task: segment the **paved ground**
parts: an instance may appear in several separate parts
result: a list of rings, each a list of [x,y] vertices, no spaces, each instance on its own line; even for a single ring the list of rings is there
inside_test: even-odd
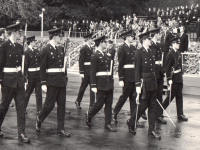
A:
[[[185,123],[181,123],[177,122],[176,117],[175,103],[173,102],[168,110],[170,113],[177,127],[175,129],[169,121],[167,125],[157,126],[157,130],[161,131],[162,141],[155,140],[147,137],[148,125],[144,120],[140,121],[145,124],[146,129],[138,129],[136,136],[133,136],[128,133],[126,122],[128,115],[129,106],[127,102],[119,116],[119,124],[117,133],[110,133],[104,130],[103,126],[104,124],[104,117],[103,110],[93,119],[94,126],[90,131],[85,124],[85,119],[84,115],[88,108],[88,100],[89,96],[87,91],[84,98],[81,111],[77,111],[75,108],[74,101],[77,94],[80,82],[80,78],[76,75],[69,74],[69,82],[67,92],[67,105],[66,103],[67,110],[71,112],[70,115],[66,113],[66,118],[65,125],[66,129],[72,132],[72,137],[68,139],[56,137],[56,108],[52,112],[42,125],[42,129],[39,137],[35,132],[35,99],[34,94],[31,98],[31,101],[28,107],[27,124],[27,128],[26,130],[27,134],[31,139],[31,144],[29,145],[20,144],[17,139],[16,118],[15,108],[10,108],[3,125],[2,129],[5,133],[5,138],[0,140],[0,150],[64,150],[113,150],[187,150],[200,150],[200,118],[199,120],[200,112],[200,96],[194,96],[184,95],[184,109],[185,113],[189,118],[189,122]],[[116,82],[116,85],[114,99],[114,105],[121,91]]]

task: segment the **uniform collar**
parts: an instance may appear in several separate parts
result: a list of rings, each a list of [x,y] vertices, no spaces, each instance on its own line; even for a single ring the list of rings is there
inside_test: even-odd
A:
[[[102,50],[97,49],[95,50],[99,52],[103,55],[105,54],[101,51]]]
[[[29,44],[28,48],[33,51],[33,47],[30,45]]]
[[[151,41],[156,45],[157,45],[157,42],[154,40]]]
[[[86,41],[86,45],[90,48],[90,46]]]
[[[180,37],[182,37],[184,33],[182,33],[181,32]]]

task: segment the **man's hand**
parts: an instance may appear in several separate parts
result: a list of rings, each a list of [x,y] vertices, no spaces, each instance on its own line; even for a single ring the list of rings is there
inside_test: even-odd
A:
[[[95,93],[97,93],[97,88],[92,88],[91,90]]]
[[[83,78],[84,78],[84,74],[80,74],[80,77]]]
[[[42,92],[43,90],[46,94],[47,90],[47,86],[46,85],[42,85],[41,89],[42,87]]]
[[[141,94],[141,87],[136,87],[136,91],[138,95]]]
[[[124,87],[124,81],[119,81],[119,83],[120,87]]]
[[[171,80],[168,81],[169,85],[172,85],[173,81]]]

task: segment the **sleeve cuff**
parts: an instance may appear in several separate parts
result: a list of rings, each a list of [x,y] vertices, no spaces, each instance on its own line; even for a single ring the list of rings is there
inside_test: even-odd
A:
[[[135,85],[136,87],[140,87],[141,86],[141,82],[136,82]]]
[[[43,85],[47,85],[47,82],[45,81],[41,81],[42,86]]]
[[[124,77],[119,77],[119,81],[123,81],[124,79]]]
[[[167,79],[168,81],[173,79],[171,78],[173,77],[168,77]]]
[[[96,84],[91,84],[91,88],[96,88]]]

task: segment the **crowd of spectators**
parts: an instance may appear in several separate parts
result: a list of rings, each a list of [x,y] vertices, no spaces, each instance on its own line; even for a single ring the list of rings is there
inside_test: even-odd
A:
[[[158,27],[162,27],[164,25],[162,24],[169,26],[176,26],[179,24],[183,24],[186,28],[186,29],[190,30],[191,29],[187,28],[192,23],[196,25],[195,28],[193,25],[193,31],[194,29],[196,33],[197,31],[197,36],[200,37],[200,9],[199,4],[195,4],[197,5],[186,6],[178,6],[171,8],[168,7],[164,9],[160,8],[148,8],[145,13],[147,15],[143,16],[140,16],[140,14],[135,15],[137,14],[134,13],[130,15],[119,16],[119,19],[115,20],[104,21],[102,20],[96,21],[98,20],[87,20],[89,19],[78,20],[72,19],[74,20],[66,20],[65,23],[68,29],[71,28],[72,32],[72,37],[73,36],[75,36],[79,37],[85,35],[83,34],[87,32],[108,31],[106,32],[114,31],[118,31],[130,29],[134,29],[141,30]],[[75,33],[77,35],[73,35]]]

